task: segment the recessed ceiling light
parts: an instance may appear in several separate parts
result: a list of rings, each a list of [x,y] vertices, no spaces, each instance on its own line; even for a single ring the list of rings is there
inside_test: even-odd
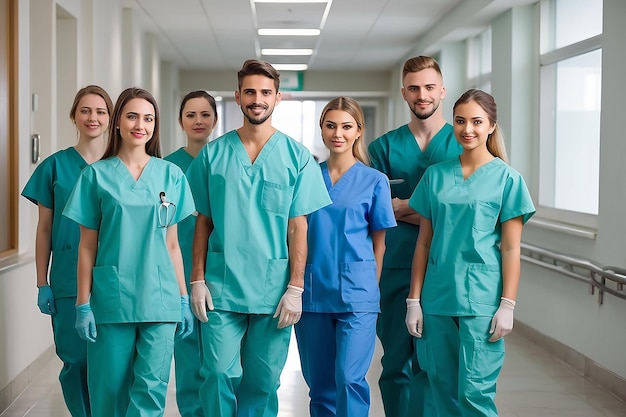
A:
[[[258,35],[263,36],[317,36],[321,33],[319,29],[258,29]]]
[[[312,49],[261,49],[261,55],[286,56],[305,56],[312,55],[313,51]]]
[[[276,70],[281,71],[302,71],[307,70],[308,66],[307,64],[272,64],[272,65]]]

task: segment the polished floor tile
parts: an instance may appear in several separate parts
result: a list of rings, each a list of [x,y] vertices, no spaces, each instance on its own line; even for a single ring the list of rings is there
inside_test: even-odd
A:
[[[499,381],[496,400],[502,417],[626,417],[626,404],[618,399],[606,393],[568,366],[548,354],[539,347],[520,335],[514,332],[507,337],[507,354],[503,371]],[[65,408],[57,379],[60,363],[55,358],[49,362],[35,383],[31,384],[25,391],[0,417],[71,417]],[[306,417],[308,413],[308,391],[300,371],[297,348],[293,337],[286,366],[283,372],[279,393],[280,405],[279,417]],[[378,345],[368,378],[371,389],[372,403],[370,416],[375,417],[384,417],[380,395],[376,381],[380,373],[380,363],[381,349]],[[165,417],[178,417],[175,400],[175,388],[171,383],[168,393]]]

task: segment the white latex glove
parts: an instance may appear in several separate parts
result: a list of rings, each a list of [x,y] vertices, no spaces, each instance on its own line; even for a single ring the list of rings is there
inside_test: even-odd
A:
[[[408,331],[412,336],[416,337],[421,338],[422,334],[423,326],[423,314],[422,309],[420,303],[420,299],[412,299],[406,298],[407,311],[405,321],[406,326]]]
[[[489,338],[489,342],[494,342],[505,336],[511,332],[513,328],[514,314],[515,301],[502,297],[500,305],[493,317],[491,323],[490,334],[493,335]]]
[[[208,322],[207,309],[213,311],[214,307],[210,291],[206,285],[205,281],[198,281],[191,283],[191,308],[196,318],[202,322]]]
[[[287,290],[281,298],[273,318],[279,317],[278,324],[277,326],[279,329],[296,324],[300,319],[302,312],[302,296],[304,289],[296,286],[288,285]]]

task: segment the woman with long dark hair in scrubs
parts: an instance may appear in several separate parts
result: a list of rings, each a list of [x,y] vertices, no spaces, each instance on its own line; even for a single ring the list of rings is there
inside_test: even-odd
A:
[[[192,331],[193,320],[184,279],[183,263],[177,236],[177,223],[194,212],[194,204],[185,176],[177,166],[160,158],[159,117],[157,104],[150,92],[137,88],[129,88],[122,92],[116,103],[112,118],[109,143],[102,160],[91,165],[82,172],[63,214],[80,224],[81,232],[78,266],[78,285],[76,329],[81,337],[91,342],[88,347],[88,379],[94,417],[163,416],[175,336],[184,337]]]

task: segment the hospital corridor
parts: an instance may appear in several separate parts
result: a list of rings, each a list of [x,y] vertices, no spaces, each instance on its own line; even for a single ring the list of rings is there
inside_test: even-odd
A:
[[[501,377],[498,384],[498,393],[496,399],[501,417],[626,417],[626,403],[587,379],[574,369],[539,346],[522,333],[514,330],[507,338],[507,355]],[[42,363],[40,371],[33,371],[32,382],[24,392],[2,413],[0,417],[71,417],[65,406],[57,378],[61,364],[56,357],[49,355],[49,359]],[[307,388],[301,373],[296,344],[293,336],[287,363],[283,372],[279,392],[279,417],[308,417],[308,401]],[[379,374],[381,349],[378,345],[368,376],[371,392],[371,417],[384,417],[380,393],[376,382]],[[167,399],[165,417],[180,417],[176,406],[172,372]]]
[[[626,0],[0,0],[0,417],[227,416],[261,414],[266,417],[432,417],[435,409],[443,417],[626,417],[626,216],[625,133]]]

